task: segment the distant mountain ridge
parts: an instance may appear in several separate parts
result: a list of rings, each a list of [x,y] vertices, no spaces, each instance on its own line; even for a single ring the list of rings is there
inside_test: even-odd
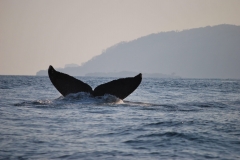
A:
[[[177,75],[182,77],[191,78],[240,78],[240,26],[222,24],[224,25],[211,26],[180,31],[163,32],[142,37],[129,42],[121,42],[107,49],[100,55],[94,57],[79,67],[72,67],[57,69],[60,71],[75,76],[83,76],[98,72],[99,73],[109,73],[126,71],[140,73],[171,75]],[[47,75],[47,70],[37,71],[37,75]]]
[[[122,71],[120,72],[107,72],[109,73],[102,72],[98,72],[85,74],[85,76],[90,77],[132,77],[140,73],[136,72]],[[147,78],[182,78],[173,74],[169,75],[168,75],[157,73],[143,73],[144,77]]]

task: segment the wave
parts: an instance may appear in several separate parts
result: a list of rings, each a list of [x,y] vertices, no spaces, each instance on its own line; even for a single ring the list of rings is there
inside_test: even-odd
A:
[[[14,104],[14,106],[39,106],[44,107],[42,106],[48,107],[63,106],[72,105],[70,104],[87,105],[111,105],[120,104],[124,104],[123,100],[120,99],[112,95],[107,94],[103,96],[95,97],[92,96],[88,93],[82,92],[78,92],[80,93],[70,94],[65,97],[61,96],[59,98],[51,100],[47,99],[48,100],[42,100],[26,101]]]
[[[53,102],[52,100],[36,100],[34,101],[26,101],[18,103],[15,103],[14,106],[48,106],[54,103]]]
[[[137,102],[126,100],[122,100],[112,95],[107,94],[103,96],[95,97],[88,93],[82,92],[78,92],[80,93],[70,94],[65,97],[61,96],[55,99],[42,99],[30,101],[25,101],[18,103],[14,104],[14,106],[26,106],[47,107],[58,107],[65,106],[63,107],[75,105],[76,106],[110,106],[117,105],[135,107],[141,107],[141,110],[163,110],[170,111],[195,112],[203,109],[210,108],[225,108],[230,106],[228,105],[223,103],[217,102],[196,102],[176,103],[172,103],[166,104],[162,103],[162,104],[155,103],[141,102]],[[239,104],[239,100],[235,103]]]
[[[124,101],[124,104],[132,106],[138,106],[149,107],[158,106],[162,106],[164,105],[151,103],[145,102],[138,102],[128,101]]]

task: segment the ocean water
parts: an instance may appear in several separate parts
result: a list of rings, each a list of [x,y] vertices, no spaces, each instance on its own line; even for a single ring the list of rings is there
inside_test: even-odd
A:
[[[85,93],[79,93],[70,95],[63,98],[51,83],[48,77],[24,76],[0,76],[0,159],[127,159],[236,159],[240,159],[240,80],[202,79],[156,79],[144,78],[141,84],[130,96],[123,100],[117,98],[110,95],[106,95],[102,97],[94,98]],[[94,88],[98,85],[112,80],[112,78],[102,78],[76,77],[89,84]]]

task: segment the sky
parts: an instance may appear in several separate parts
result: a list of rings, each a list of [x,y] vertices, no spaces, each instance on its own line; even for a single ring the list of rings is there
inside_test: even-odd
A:
[[[240,25],[240,8],[240,0],[143,0],[33,0],[0,0],[0,75],[35,75],[38,70],[46,70],[50,64],[56,67],[63,67],[67,64],[73,63],[80,65],[89,60],[93,57],[100,54],[109,47],[122,41],[130,41],[149,34],[177,30],[179,31],[187,29],[224,24],[229,24]]]

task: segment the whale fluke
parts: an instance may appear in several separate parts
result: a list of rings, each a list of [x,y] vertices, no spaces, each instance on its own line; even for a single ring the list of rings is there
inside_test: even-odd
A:
[[[105,94],[110,94],[115,96],[121,99],[123,99],[127,97],[129,95],[138,87],[141,82],[142,78],[142,74],[141,73],[134,77],[123,78],[111,81],[107,83],[103,84],[100,85],[95,88],[93,94],[95,96],[102,96]]]
[[[98,86],[93,90],[92,89],[89,85],[73,77],[63,73],[56,71],[50,64],[48,71],[49,77],[52,83],[59,92],[64,96],[65,96],[71,93],[85,92],[89,93],[93,96],[102,96],[105,94],[110,94],[122,99],[126,98],[129,95],[138,87],[141,82],[142,78],[142,74],[141,73],[133,77],[122,78],[105,83]]]
[[[71,93],[86,92],[93,94],[92,93],[92,88],[87,84],[73,77],[63,73],[57,71],[50,65],[48,70],[48,74],[50,79],[52,83],[59,92],[64,96],[65,96]]]

